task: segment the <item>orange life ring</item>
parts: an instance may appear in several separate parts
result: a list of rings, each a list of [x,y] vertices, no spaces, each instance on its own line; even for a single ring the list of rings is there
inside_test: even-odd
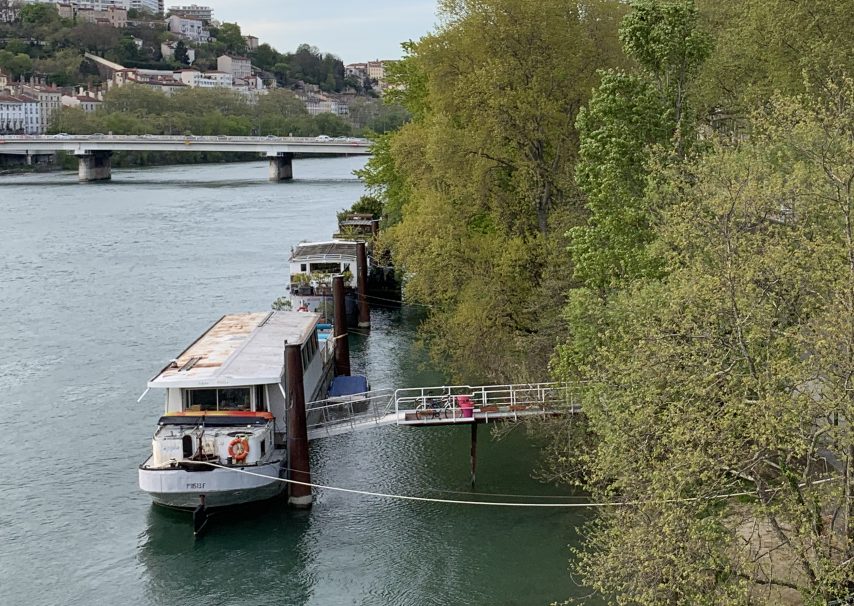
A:
[[[228,454],[236,461],[243,461],[249,455],[250,447],[247,438],[243,437],[236,437],[228,444]]]

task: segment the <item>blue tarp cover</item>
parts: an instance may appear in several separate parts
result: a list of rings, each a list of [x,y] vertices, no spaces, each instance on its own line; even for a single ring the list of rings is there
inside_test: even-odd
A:
[[[368,382],[366,376],[338,376],[333,379],[329,392],[329,397],[336,397],[368,392]]]

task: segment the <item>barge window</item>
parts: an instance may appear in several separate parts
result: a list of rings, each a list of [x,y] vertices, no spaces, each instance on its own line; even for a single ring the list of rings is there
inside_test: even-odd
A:
[[[185,390],[185,410],[211,411],[224,410],[250,410],[250,388],[202,389],[193,389]]]
[[[264,385],[256,385],[255,404],[255,411],[267,411],[265,395],[266,390]]]
[[[336,274],[340,272],[340,263],[311,263],[311,273],[317,272],[327,274]]]
[[[303,370],[307,370],[318,350],[318,340],[316,330],[312,332],[312,333],[301,349]]]
[[[217,410],[217,389],[194,389],[186,391],[186,408],[203,411],[213,411]]]
[[[218,400],[219,410],[250,410],[250,388],[227,388],[218,390]]]

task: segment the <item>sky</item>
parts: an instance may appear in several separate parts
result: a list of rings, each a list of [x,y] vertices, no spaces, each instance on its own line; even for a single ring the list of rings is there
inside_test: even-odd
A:
[[[411,39],[416,40],[434,29],[436,22],[436,0],[181,0],[167,1],[165,6],[197,4],[212,7],[214,18],[222,22],[238,22],[244,35],[250,34],[258,37],[261,43],[268,43],[281,52],[292,51],[301,43],[308,43],[317,47],[324,53],[333,53],[343,60],[344,64],[379,59],[399,59],[402,55],[400,43]]]

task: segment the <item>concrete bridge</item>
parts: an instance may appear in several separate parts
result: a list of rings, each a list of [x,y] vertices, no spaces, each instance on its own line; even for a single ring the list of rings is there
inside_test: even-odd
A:
[[[270,160],[270,181],[284,181],[293,179],[292,161],[295,153],[339,155],[370,154],[371,143],[367,139],[318,137],[280,137],[206,136],[182,135],[72,135],[61,134],[44,136],[14,135],[0,135],[0,154],[22,155],[31,156],[62,151],[74,154],[79,160],[79,180],[85,182],[90,181],[107,180],[111,178],[111,154],[116,151],[231,152],[246,152],[263,154]]]

